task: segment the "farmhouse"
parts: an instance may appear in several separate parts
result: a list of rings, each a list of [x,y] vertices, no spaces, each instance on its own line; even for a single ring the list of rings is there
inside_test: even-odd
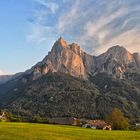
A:
[[[48,118],[48,122],[51,124],[55,124],[66,125],[72,125],[74,126],[79,125],[78,123],[80,120],[80,125],[85,128],[100,129],[107,130],[111,130],[111,125],[107,124],[105,121],[101,120],[92,120],[82,119],[78,120],[77,118],[73,117],[63,117],[59,118]]]
[[[135,126],[136,129],[140,129],[140,123],[136,123]]]
[[[96,129],[111,130],[111,125],[107,124],[105,121],[101,120],[89,120],[83,119],[82,121],[81,119],[82,127],[88,128],[87,127],[89,128]]]

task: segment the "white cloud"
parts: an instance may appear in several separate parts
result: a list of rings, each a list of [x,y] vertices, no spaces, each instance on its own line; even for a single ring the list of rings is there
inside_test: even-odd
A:
[[[119,44],[125,47],[127,47],[128,50],[132,52],[136,52],[136,51],[140,52],[140,39],[139,41],[140,36],[140,32],[136,30],[138,29],[137,28],[135,29],[129,30],[125,32],[120,34],[120,35],[113,38],[106,44],[104,44],[104,48],[107,48],[113,46],[117,44]]]
[[[63,11],[63,14],[59,17],[58,24],[58,34],[61,34],[65,32],[69,27],[73,26],[73,23],[74,25],[78,18],[78,10],[80,6],[80,2],[82,2],[80,0],[76,0],[74,4],[72,6],[67,12],[65,11]]]
[[[102,52],[108,51],[106,50],[113,46],[118,45],[125,47],[126,49],[132,53],[136,52],[140,52],[140,42],[139,37],[140,39],[140,33],[138,32],[134,29],[132,29],[120,34],[121,35],[115,36],[116,37],[110,39],[109,42],[105,43],[107,44],[104,43],[99,47],[96,49],[94,53],[98,55],[99,54],[104,53]]]
[[[109,48],[113,46],[118,44],[125,47],[130,51],[135,52],[137,51],[140,52],[140,46],[139,48],[140,40],[139,42],[140,34],[139,26],[135,25],[136,23],[133,22],[134,19],[138,19],[138,16],[135,16],[135,14],[136,9],[130,9],[128,7],[122,8],[121,6],[121,8],[115,11],[112,11],[108,9],[109,12],[107,13],[102,13],[102,15],[98,18],[96,20],[92,19],[90,19],[85,23],[84,30],[83,34],[79,36],[80,44],[82,44],[84,49],[90,52],[91,54],[91,52],[96,55],[98,55],[104,52]],[[124,17],[122,24],[118,22],[120,18]],[[115,23],[119,24],[115,27],[117,28],[112,28],[111,24],[117,24]],[[133,16],[131,15],[130,17],[131,12],[132,13],[134,14]],[[131,25],[129,25],[129,23],[131,20]],[[128,18],[127,15],[129,15],[130,16]],[[89,46],[91,47],[86,47]]]
[[[45,22],[50,20],[48,16],[53,15],[55,14],[59,7],[57,3],[52,2],[48,2],[48,0],[35,0],[37,3],[42,5],[46,8],[40,9],[35,9],[33,12],[33,21],[34,22],[30,23],[30,30],[27,35],[27,40],[38,45],[42,44],[47,42],[48,38],[50,39],[51,37],[53,40],[52,33],[55,29],[50,27],[52,26],[50,25],[45,25]]]
[[[47,29],[47,27],[43,27],[39,25],[32,25],[32,28],[30,32],[27,36],[27,40],[38,44],[42,43],[48,39],[45,37],[45,36]]]
[[[90,53],[95,54],[99,54],[103,52],[112,46],[118,44],[124,46],[129,50],[134,52],[135,51],[140,51],[139,46],[140,42],[139,39],[139,35],[140,29],[138,24],[140,20],[140,15],[137,13],[140,13],[140,6],[129,1],[125,1],[119,0],[110,2],[109,0],[104,1],[100,0],[78,0],[74,1],[74,0],[68,1],[70,0],[64,0],[58,4],[57,0],[55,3],[49,0],[35,0],[47,8],[46,10],[40,10],[35,12],[36,21],[32,28],[32,32],[29,36],[29,40],[34,40],[40,42],[46,41],[48,35],[54,36],[53,39],[57,36],[61,35],[80,44],[82,48]],[[55,16],[51,25],[42,25],[42,21],[46,20],[50,20],[54,14]],[[50,16],[47,9],[49,9],[52,16]],[[58,9],[59,14],[56,13]],[[58,5],[61,3],[63,5]]]
[[[7,73],[1,70],[0,71],[0,75],[6,75]]]
[[[103,29],[103,31],[105,30],[105,26],[113,21],[118,18],[122,16],[126,13],[126,9],[120,9],[118,10],[111,14],[112,13],[106,14],[108,15],[104,14],[97,20],[92,22],[90,21],[87,22],[84,28],[85,32],[86,32],[87,36],[90,36],[88,37],[100,34],[100,31],[101,33]]]
[[[48,0],[36,0],[38,3],[46,7],[47,8],[49,8],[52,13],[55,14],[59,7],[57,3],[51,2],[46,1]]]

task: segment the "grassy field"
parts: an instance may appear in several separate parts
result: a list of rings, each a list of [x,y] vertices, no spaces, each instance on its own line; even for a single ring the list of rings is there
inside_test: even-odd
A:
[[[7,123],[2,122],[1,124],[0,122],[0,140],[33,140],[31,139],[40,140],[140,140],[140,131],[115,131],[99,130],[95,130],[84,128],[68,126],[55,125],[43,124],[22,123]]]

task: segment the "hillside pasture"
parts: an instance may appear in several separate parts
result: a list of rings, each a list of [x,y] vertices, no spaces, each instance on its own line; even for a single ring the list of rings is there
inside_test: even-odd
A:
[[[43,140],[119,140],[117,139],[124,140],[140,140],[140,131],[114,131],[100,130],[96,130],[85,128],[76,127],[72,126],[56,125],[45,124],[27,123],[15,123],[5,122],[1,122],[0,125],[0,140]]]

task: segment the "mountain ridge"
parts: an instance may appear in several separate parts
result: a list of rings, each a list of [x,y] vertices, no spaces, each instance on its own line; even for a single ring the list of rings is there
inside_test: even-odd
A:
[[[33,78],[34,80],[42,75],[46,74],[49,72],[60,72],[64,73],[69,74],[73,76],[87,80],[90,76],[95,75],[99,73],[106,72],[104,73],[110,74],[115,77],[122,78],[125,72],[129,71],[134,72],[138,72],[140,69],[140,57],[139,53],[130,53],[127,49],[122,46],[117,45],[115,46],[110,47],[107,51],[97,56],[84,52],[80,46],[81,45],[79,45],[75,43],[68,44],[67,41],[65,41],[63,37],[60,37],[54,44],[52,47],[51,51],[45,56],[43,60],[34,65],[31,69],[26,70],[26,71],[21,73],[20,75],[33,74]],[[12,78],[9,78],[0,83],[0,84],[4,83],[11,79]],[[14,74],[16,75],[15,77],[18,77],[18,74]],[[14,78],[14,76],[9,76]]]
[[[34,116],[47,117],[70,117],[72,116],[80,118],[104,119],[107,114],[114,108],[120,108],[123,112],[131,121],[135,121],[139,119],[140,113],[140,106],[139,102],[140,98],[140,86],[139,59],[139,53],[132,54],[122,47],[118,46],[114,46],[104,53],[98,56],[93,56],[86,53],[81,49],[79,45],[75,43],[69,44],[62,38],[59,38],[54,44],[51,50],[48,54],[43,60],[39,62],[30,69],[22,73],[17,74],[12,77],[9,81],[0,85],[0,107],[5,110],[5,109],[14,114],[24,117],[24,119],[28,121],[32,120]]]
[[[85,79],[88,79],[89,75],[94,75],[101,72],[105,72],[114,76],[122,78],[122,75],[126,72],[133,69],[135,71],[136,71],[140,70],[140,57],[138,53],[136,53],[132,54],[123,47],[118,45],[114,46],[110,48],[104,53],[98,56],[90,55],[83,51],[79,45],[75,43],[69,44],[61,37],[54,43],[54,44],[51,50],[45,58],[40,62],[35,65],[33,70],[34,72],[34,76],[33,80],[39,77],[39,75],[46,74],[50,71],[53,72],[60,72],[72,75],[73,76]]]

